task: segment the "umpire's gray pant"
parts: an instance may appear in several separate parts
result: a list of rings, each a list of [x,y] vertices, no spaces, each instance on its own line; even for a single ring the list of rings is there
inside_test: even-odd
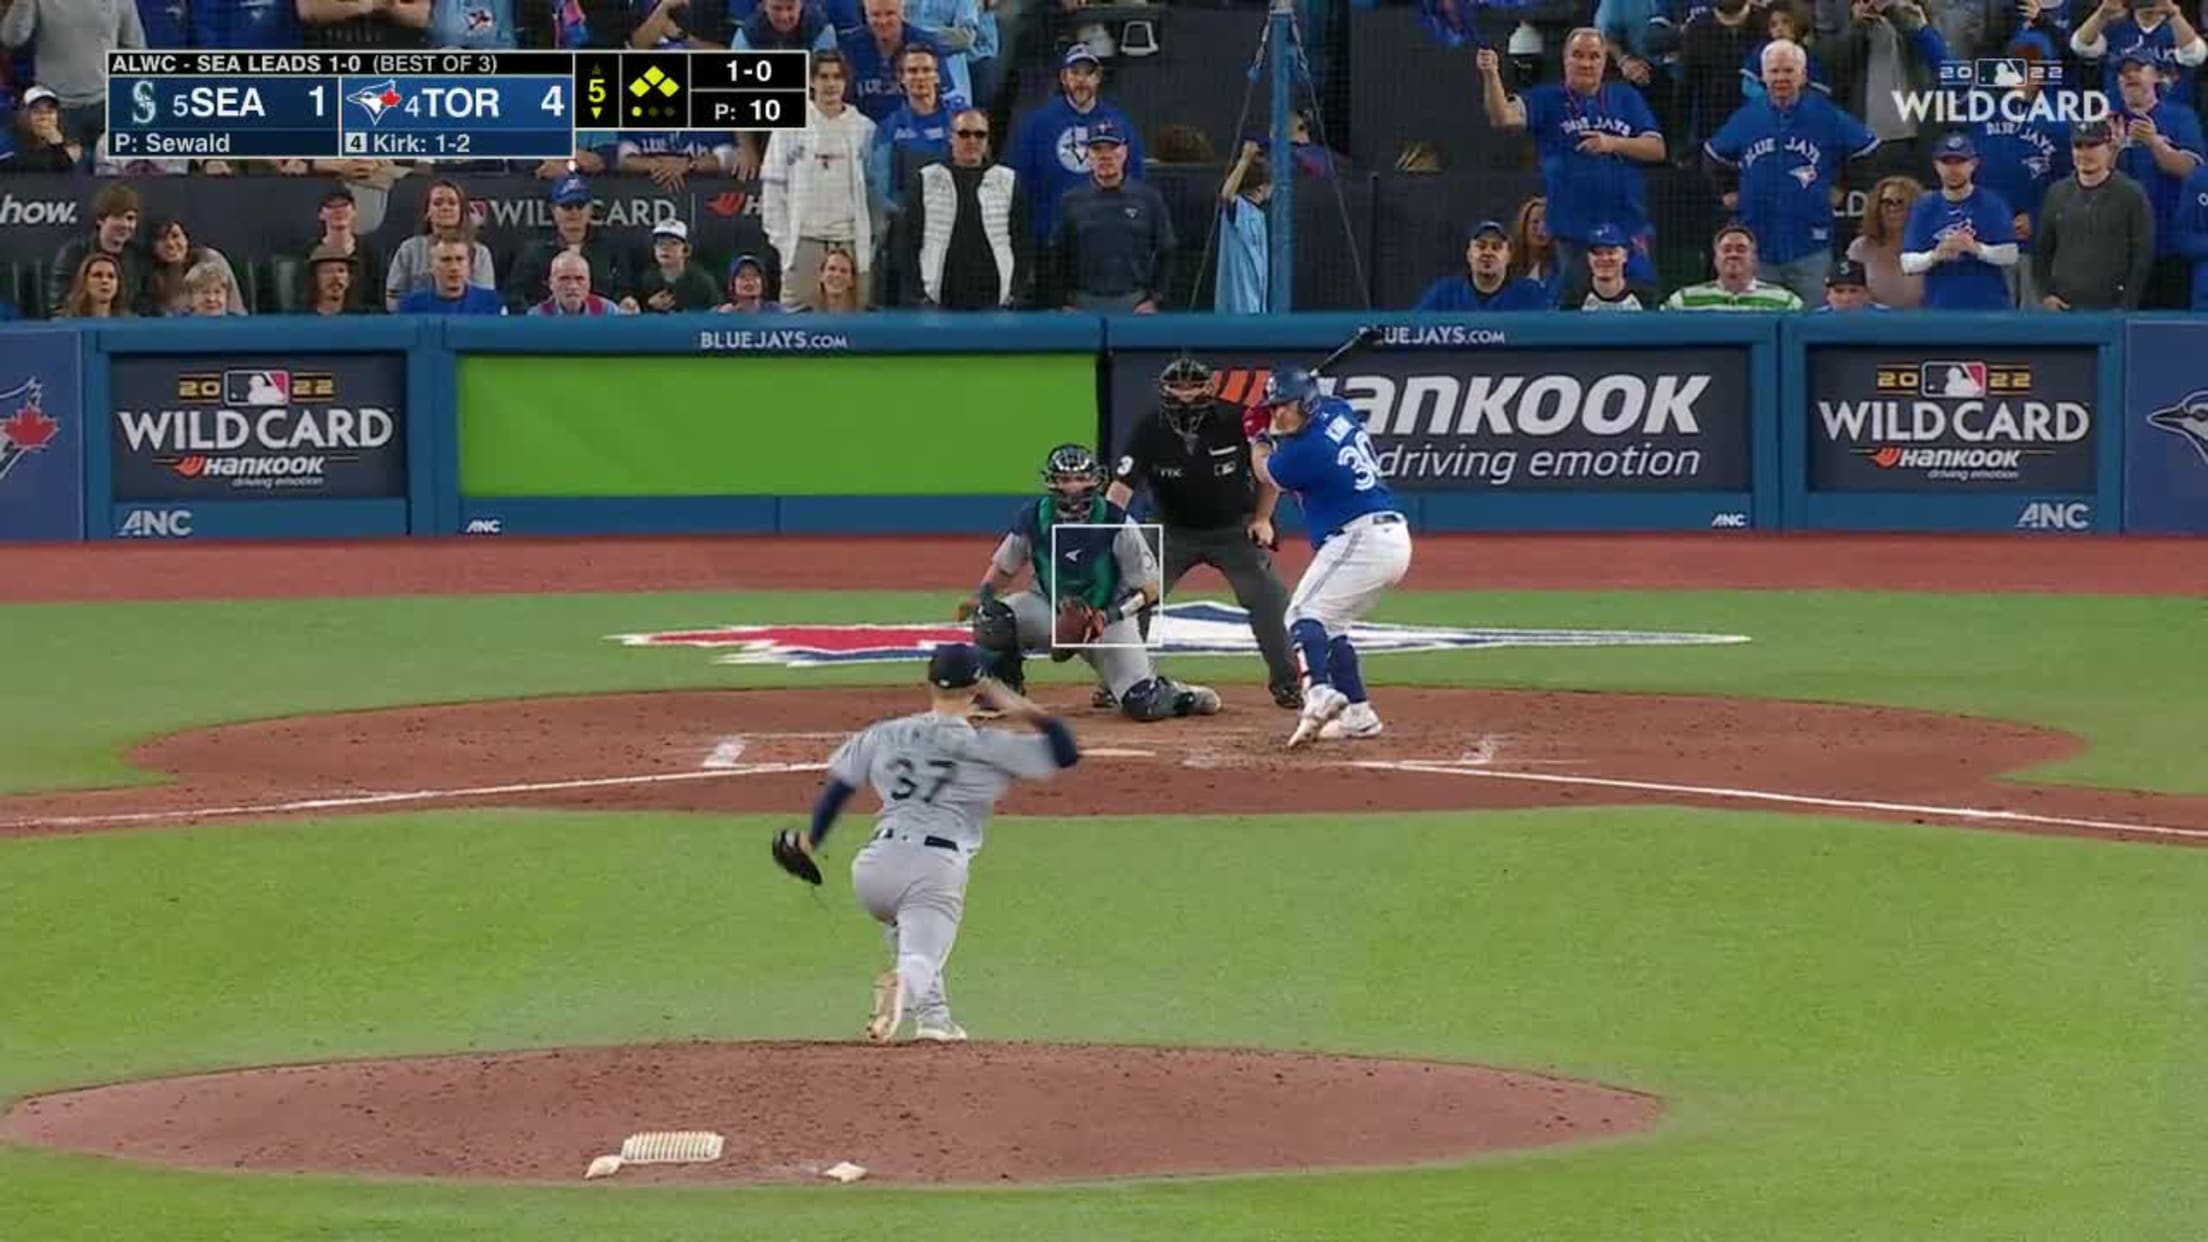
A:
[[[1268,684],[1274,688],[1296,688],[1302,680],[1287,635],[1286,616],[1289,594],[1273,566],[1269,552],[1251,541],[1243,525],[1215,528],[1166,527],[1164,531],[1163,586],[1168,593],[1196,565],[1209,565],[1218,570],[1227,580],[1239,605],[1249,613],[1252,632],[1268,670]],[[1146,638],[1151,618],[1146,613],[1143,628]]]

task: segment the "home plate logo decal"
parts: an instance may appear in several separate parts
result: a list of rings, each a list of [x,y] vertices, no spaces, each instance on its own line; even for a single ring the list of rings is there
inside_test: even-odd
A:
[[[970,641],[971,629],[963,624],[817,624],[737,625],[676,631],[616,635],[611,638],[630,646],[726,649],[717,663],[809,667],[921,660],[939,643]],[[1746,643],[1748,636],[1611,630],[1470,628],[1396,625],[1366,622],[1353,627],[1351,637],[1362,654],[1422,652],[1501,647],[1681,646]],[[1185,656],[1253,656],[1258,652],[1242,608],[1201,601],[1166,605],[1152,632],[1152,644],[1163,654]]]

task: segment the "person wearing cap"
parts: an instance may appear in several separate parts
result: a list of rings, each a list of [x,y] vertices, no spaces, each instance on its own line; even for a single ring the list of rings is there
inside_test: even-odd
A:
[[[526,314],[533,316],[615,316],[631,313],[619,303],[594,291],[592,264],[582,253],[576,250],[566,250],[558,253],[550,262],[548,281],[550,292],[548,297],[527,309]]]
[[[146,48],[145,33],[135,0],[15,0],[0,9],[0,44],[31,51],[40,81],[57,95],[62,128],[68,139],[86,150],[95,147],[107,128],[107,86],[105,54],[110,50]]]
[[[114,259],[121,278],[120,298],[123,306],[136,306],[142,294],[150,266],[146,249],[138,243],[141,205],[137,191],[127,183],[111,182],[102,186],[91,202],[94,225],[89,232],[64,244],[55,255],[47,292],[49,309],[63,305],[83,259],[94,253],[104,254]]]
[[[2156,239],[2153,208],[2144,189],[2115,167],[2114,130],[2108,121],[2086,121],[2075,126],[2071,139],[2072,175],[2049,189],[2043,202],[2032,257],[2035,284],[2043,307],[2052,310],[2138,310],[2152,275]]]
[[[1441,312],[1494,312],[1553,309],[1547,293],[1539,283],[1527,277],[1510,278],[1511,243],[1508,232],[1499,220],[1489,219],[1479,222],[1470,233],[1465,252],[1466,272],[1437,279],[1416,304],[1415,310]]]
[[[2077,25],[2070,41],[2070,49],[2084,61],[2105,63],[2105,91],[2112,100],[2122,90],[2121,73],[2125,60],[2135,58],[2161,74],[2160,91],[2181,100],[2192,100],[2195,70],[2208,60],[2208,45],[2174,0],[2103,0],[2096,6],[2083,0],[2076,7],[2091,9]]]
[[[972,861],[983,847],[986,822],[1015,780],[1046,780],[1080,762],[1080,748],[1068,724],[984,673],[982,656],[970,643],[939,644],[930,654],[926,675],[928,711],[877,722],[842,742],[828,759],[826,782],[816,800],[808,828],[787,830],[787,840],[806,855],[817,857],[849,799],[862,788],[872,787],[882,805],[869,842],[855,853],[850,864],[852,890],[862,909],[881,925],[889,947],[890,969],[874,980],[873,1007],[863,1033],[874,1045],[894,1042],[910,1016],[915,1040],[959,1043],[969,1037],[952,1015],[944,983],[947,960],[960,933]],[[971,721],[977,705],[987,713],[1034,729],[1036,736],[1019,736],[1000,728],[976,728]]]
[[[1755,233],[1746,224],[1731,222],[1719,229],[1712,242],[1716,279],[1678,289],[1662,304],[1665,310],[1776,312],[1800,311],[1805,301],[1791,288],[1759,279],[1758,241]]]
[[[623,309],[651,313],[681,313],[711,311],[719,301],[719,292],[708,273],[691,261],[692,251],[686,224],[679,220],[666,220],[654,226],[652,248],[654,264],[637,275],[632,296],[622,301]]]
[[[1868,127],[1820,93],[1806,90],[1806,56],[1798,44],[1773,40],[1764,53],[1765,98],[1746,102],[1704,146],[1723,200],[1752,232],[1761,262],[1760,282],[1788,287],[1804,303],[1821,302],[1832,253],[1833,195],[1848,161],[1863,158],[1877,149],[1879,140]]]
[[[626,250],[592,223],[592,188],[583,177],[570,175],[554,183],[550,193],[553,221],[550,232],[527,243],[509,270],[505,295],[509,309],[518,314],[544,304],[554,293],[552,278],[555,258],[571,251],[578,252],[589,266],[589,291],[618,302],[630,294],[631,280]]]
[[[2188,105],[2157,94],[2158,71],[2141,54],[2126,56],[2119,67],[2120,92],[2111,126],[2117,146],[2117,168],[2144,189],[2154,212],[2156,260],[2140,308],[2149,310],[2178,310],[2190,305],[2190,267],[2176,250],[2176,216],[2183,187],[2208,150],[2198,116]]]
[[[1824,304],[1817,308],[1818,313],[1864,311],[1886,311],[1891,308],[1872,300],[1868,284],[1868,275],[1863,265],[1855,259],[1843,258],[1835,262],[1827,279],[1827,294]]]
[[[2039,304],[2029,259],[2037,220],[2048,188],[2070,174],[2069,122],[2055,117],[2043,103],[2034,114],[2035,101],[2044,93],[2043,72],[2061,73],[2062,64],[2054,43],[2036,28],[2019,35],[2006,47],[2005,57],[2025,62],[2024,81],[2007,93],[2016,97],[2017,119],[1994,115],[1974,125],[1971,134],[1980,158],[1976,181],[2000,196],[2014,211],[2012,223],[2018,242],[2020,262],[2007,271],[2017,306],[2029,308]]]
[[[1110,122],[1127,136],[1126,176],[1139,181],[1145,174],[1145,152],[1141,134],[1124,112],[1100,96],[1102,69],[1098,59],[1088,45],[1077,43],[1065,51],[1058,70],[1059,92],[1023,120],[1009,160],[1028,192],[1033,206],[1033,226],[1037,241],[1049,238],[1055,229],[1060,199],[1089,180],[1087,136],[1091,125]]]
[[[2004,272],[2018,261],[2013,209],[1998,195],[1974,184],[1979,155],[1968,134],[1949,133],[1934,149],[1940,187],[1922,195],[1912,209],[1905,231],[1900,263],[1904,274],[1924,275],[1924,309],[1958,311],[1995,311],[2013,309],[2012,293]]]
[[[1571,32],[1565,41],[1563,82],[1532,87],[1516,98],[1508,95],[1502,82],[1499,55],[1490,47],[1476,53],[1487,119],[1495,128],[1526,131],[1533,137],[1543,175],[1547,230],[1556,243],[1558,267],[1570,278],[1585,269],[1589,233],[1599,224],[1613,225],[1635,240],[1654,237],[1647,210],[1645,166],[1664,163],[1668,149],[1653,112],[1640,92],[1626,82],[1604,80],[1609,55],[1600,31],[1588,26]],[[1653,263],[1644,256],[1636,277],[1654,280]]]
[[[870,288],[876,232],[870,201],[870,163],[877,126],[846,100],[850,69],[840,52],[832,49],[813,54],[807,121],[804,129],[776,131],[768,140],[761,181],[761,223],[783,271],[781,301],[790,309],[812,304],[819,296],[817,279],[826,250],[840,246],[857,264],[857,285],[863,299]]]
[[[879,128],[905,103],[902,73],[904,48],[918,44],[942,51],[924,32],[904,19],[901,0],[863,0],[864,28],[841,36],[837,45],[851,68],[851,102]],[[947,105],[955,109],[966,105],[964,92],[940,87]]]
[[[990,119],[987,113],[970,107],[954,116],[952,158],[917,169],[903,196],[907,211],[897,230],[901,288],[907,304],[928,310],[1010,310],[1026,304],[1033,275],[1032,234],[1027,224],[1028,201],[1013,169],[990,159]]]
[[[467,233],[449,229],[435,235],[429,248],[431,274],[429,286],[414,290],[400,299],[395,309],[397,313],[459,316],[504,315],[508,312],[498,293],[473,282],[471,268],[477,243]]]
[[[83,145],[69,141],[63,132],[58,98],[52,90],[42,85],[34,85],[25,91],[15,118],[12,148],[0,156],[0,172],[21,173],[68,173],[83,163]]]
[[[1653,285],[1633,278],[1629,271],[1629,257],[1633,249],[1623,229],[1604,222],[1589,229],[1586,240],[1584,271],[1572,272],[1559,308],[1568,311],[1653,311],[1660,308],[1660,299]]]
[[[713,308],[715,313],[787,313],[787,308],[777,301],[765,298],[766,267],[757,255],[739,254],[731,263],[726,287],[728,299]]]
[[[1068,309],[1102,312],[1155,313],[1164,302],[1172,282],[1172,264],[1178,244],[1169,211],[1160,193],[1147,183],[1128,178],[1128,136],[1117,120],[1094,121],[1087,131],[1091,180],[1063,195],[1049,248],[1059,304]]]
[[[308,254],[303,288],[295,292],[303,303],[312,305],[320,289],[313,271],[315,254],[334,253],[352,261],[347,291],[348,311],[362,313],[387,309],[386,302],[378,294],[385,286],[386,258],[376,243],[358,232],[358,206],[352,189],[339,182],[325,191],[318,207],[321,232]]]
[[[356,276],[356,261],[353,255],[332,245],[324,244],[316,246],[309,254],[306,269],[308,296],[305,303],[307,313],[320,316],[366,313],[370,308],[369,304],[355,296],[355,289],[359,282]]]

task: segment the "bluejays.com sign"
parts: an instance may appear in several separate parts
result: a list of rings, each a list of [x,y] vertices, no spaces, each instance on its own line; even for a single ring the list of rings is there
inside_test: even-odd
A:
[[[1809,350],[1809,486],[1811,490],[1877,492],[2088,492],[2095,489],[2099,352],[2094,346],[2033,349],[1912,350],[1907,348],[1818,346]]]
[[[405,428],[406,363],[403,354],[237,359],[214,360],[119,356],[113,360],[110,443],[117,500],[373,498],[402,497],[407,491]]]
[[[1390,487],[1408,491],[1604,492],[1747,491],[1751,485],[1751,384],[1747,346],[1653,349],[1439,349],[1360,355],[1321,382],[1362,418]],[[1108,441],[1117,455],[1136,424],[1155,410],[1158,372],[1179,352],[1115,351]],[[1220,351],[1197,354],[1214,368],[1214,395],[1245,408],[1256,403],[1274,366],[1309,365],[1306,354]]]

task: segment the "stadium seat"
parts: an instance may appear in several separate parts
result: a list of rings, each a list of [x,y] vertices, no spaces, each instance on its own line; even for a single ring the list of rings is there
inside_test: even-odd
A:
[[[11,265],[12,299],[17,306],[21,319],[47,319],[52,309],[48,304],[47,285],[52,270],[49,261],[35,260],[19,260]]]
[[[259,310],[263,313],[280,313],[289,314],[304,313],[307,303],[303,260],[294,255],[275,255],[266,261],[266,282]]]

